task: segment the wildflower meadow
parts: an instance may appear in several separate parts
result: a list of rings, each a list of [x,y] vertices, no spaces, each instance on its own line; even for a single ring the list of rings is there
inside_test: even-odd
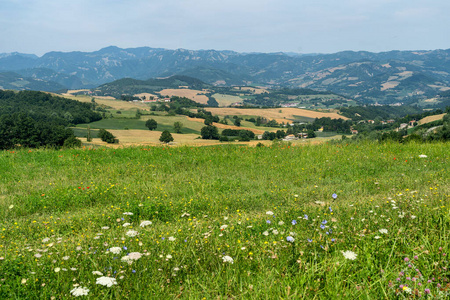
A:
[[[450,297],[449,233],[450,225],[450,143],[421,144],[369,143],[295,146],[276,142],[270,147],[252,147],[233,145],[202,147],[139,147],[118,149],[34,150],[24,149],[0,152],[0,299],[251,299],[446,299]]]

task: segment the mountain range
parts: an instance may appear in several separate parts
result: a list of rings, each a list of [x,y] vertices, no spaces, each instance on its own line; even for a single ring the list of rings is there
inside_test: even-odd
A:
[[[37,89],[47,91],[65,89],[94,88],[102,84],[124,78],[144,80],[179,75],[194,77],[210,84],[227,86],[236,85],[258,85],[274,87],[307,88],[332,91],[365,103],[389,103],[400,102],[407,103],[419,99],[437,96],[441,91],[450,90],[450,50],[412,51],[393,51],[377,53],[345,51],[332,54],[318,54],[304,55],[288,53],[240,53],[232,51],[178,49],[174,50],[146,47],[123,49],[113,46],[92,52],[50,52],[40,57],[31,54],[13,53],[0,54],[0,87],[6,89]]]

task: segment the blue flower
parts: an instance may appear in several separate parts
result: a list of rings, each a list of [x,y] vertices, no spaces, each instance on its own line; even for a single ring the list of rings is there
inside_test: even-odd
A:
[[[132,273],[136,273],[136,270],[132,270]]]
[[[286,239],[287,241],[293,243],[294,242],[294,238],[292,236],[288,236]]]
[[[333,238],[330,240],[333,242],[335,242],[335,239]]]
[[[332,196],[333,199],[336,199],[337,198],[337,194],[333,193]]]
[[[327,220],[323,220],[322,223],[323,224],[327,224]]]
[[[122,247],[124,248],[122,249],[127,250],[127,247],[125,246]]]
[[[327,230],[326,234],[329,235],[329,232]]]
[[[307,239],[307,240],[310,244],[312,241],[312,239]]]
[[[308,215],[305,214],[304,217],[304,219],[308,220]]]
[[[329,211],[332,212],[333,211],[331,207],[329,207]]]
[[[292,220],[291,224],[292,222],[292,225],[296,225],[297,223],[297,221],[296,220]]]
[[[163,240],[165,240],[165,237],[160,238]]]
[[[272,222],[269,220],[267,220],[266,223],[270,224]]]
[[[321,230],[322,229],[325,229],[325,225],[321,224],[323,225],[320,225]]]

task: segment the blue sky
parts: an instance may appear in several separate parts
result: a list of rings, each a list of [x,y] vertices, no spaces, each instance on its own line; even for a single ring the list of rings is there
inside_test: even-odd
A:
[[[39,55],[52,51],[93,51],[112,45],[123,48],[143,46],[169,48],[232,50],[240,52],[270,52],[331,53],[346,50],[363,50],[375,52],[394,50],[426,50],[450,48],[450,35],[446,32],[450,27],[450,0],[257,0],[49,0],[0,0],[0,53],[11,52],[33,53]]]

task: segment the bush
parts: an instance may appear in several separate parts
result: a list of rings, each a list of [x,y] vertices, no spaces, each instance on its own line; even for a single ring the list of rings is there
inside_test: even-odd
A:
[[[227,136],[222,136],[224,135],[220,136],[219,141],[224,142],[228,142],[229,140]]]

